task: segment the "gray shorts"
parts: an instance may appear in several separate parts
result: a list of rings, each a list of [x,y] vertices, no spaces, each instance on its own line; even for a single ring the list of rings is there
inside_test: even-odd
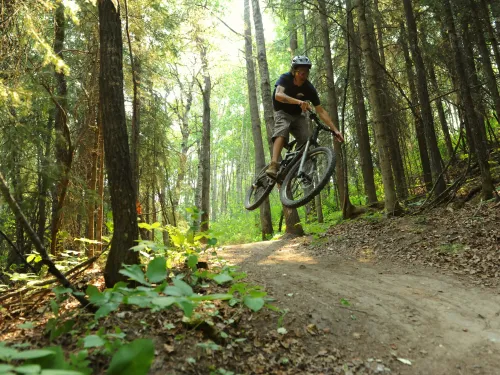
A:
[[[299,115],[291,115],[281,110],[274,112],[274,117],[275,123],[272,138],[273,142],[275,138],[280,136],[285,138],[286,144],[288,144],[289,140],[289,134],[291,133],[297,141],[298,146],[305,143],[311,134],[307,120],[305,114],[303,113]]]

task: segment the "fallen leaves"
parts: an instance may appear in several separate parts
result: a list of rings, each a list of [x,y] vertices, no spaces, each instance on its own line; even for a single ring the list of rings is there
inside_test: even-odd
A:
[[[483,204],[480,211],[475,204],[467,204],[460,210],[450,210],[443,207],[434,209],[423,214],[389,219],[375,219],[367,217],[345,222],[335,226],[329,230],[328,243],[321,247],[309,246],[309,250],[316,255],[337,253],[342,256],[366,262],[374,262],[381,258],[407,265],[413,263],[422,264],[449,271],[467,277],[476,284],[487,286],[497,286],[500,278],[500,235],[498,229],[500,218],[500,212],[494,203]]]

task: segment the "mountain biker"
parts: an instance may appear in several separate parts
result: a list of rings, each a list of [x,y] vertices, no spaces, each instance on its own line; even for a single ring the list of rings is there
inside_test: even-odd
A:
[[[344,138],[332,121],[325,109],[320,105],[320,101],[316,89],[307,78],[309,74],[312,64],[308,57],[304,56],[296,56],[292,59],[290,71],[288,73],[282,74],[276,82],[273,94],[273,103],[275,124],[272,137],[273,141],[273,153],[271,162],[265,173],[275,179],[279,168],[279,159],[284,145],[288,143],[290,132],[297,140],[298,145],[305,143],[311,134],[305,116],[305,111],[313,109],[307,101],[311,101],[316,111],[320,118],[332,131],[339,142],[343,142]]]

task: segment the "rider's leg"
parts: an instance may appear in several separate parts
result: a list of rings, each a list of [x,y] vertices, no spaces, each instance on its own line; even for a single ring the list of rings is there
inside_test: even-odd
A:
[[[281,155],[281,153],[286,141],[285,137],[279,136],[275,138],[273,145],[273,149],[272,162],[274,162],[278,163]]]
[[[285,137],[279,136],[274,139],[273,148],[273,153],[271,162],[268,167],[266,171],[266,174],[271,177],[275,179],[277,175],[279,167],[279,161],[281,154],[281,152],[284,146],[286,140]]]
[[[304,144],[308,140],[312,133],[310,128],[310,124],[305,114],[301,114],[303,115],[298,116],[291,122],[290,127],[290,132],[294,137],[297,141],[297,148]]]
[[[266,172],[271,178],[276,178],[279,167],[279,161],[281,157],[281,152],[285,144],[287,144],[289,136],[289,129],[290,123],[294,117],[288,114],[283,111],[275,111],[274,114],[274,119],[275,121],[273,135],[272,134],[273,142],[273,153],[271,162]]]

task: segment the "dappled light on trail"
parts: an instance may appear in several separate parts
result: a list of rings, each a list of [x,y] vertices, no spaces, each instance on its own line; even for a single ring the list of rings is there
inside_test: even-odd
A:
[[[364,247],[360,252],[358,259],[359,262],[366,263],[372,262],[374,259],[374,252],[372,248]]]

